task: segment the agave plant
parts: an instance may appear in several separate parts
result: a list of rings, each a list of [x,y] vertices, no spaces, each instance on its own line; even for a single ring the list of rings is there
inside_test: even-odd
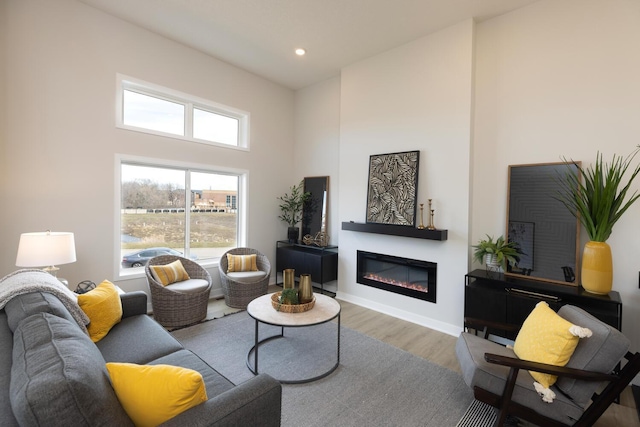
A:
[[[586,230],[591,241],[604,242],[610,237],[614,225],[626,211],[640,196],[637,191],[633,192],[625,203],[632,183],[640,171],[640,165],[636,166],[625,184],[623,179],[633,160],[640,150],[640,145],[635,150],[624,158],[614,154],[611,163],[604,162],[601,153],[597,153],[596,162],[587,168],[583,168],[574,162],[567,162],[568,166],[576,165],[581,174],[567,173],[564,180],[560,180],[560,190],[557,199],[563,203],[573,215],[577,217]],[[584,183],[580,180],[580,175],[584,176]]]

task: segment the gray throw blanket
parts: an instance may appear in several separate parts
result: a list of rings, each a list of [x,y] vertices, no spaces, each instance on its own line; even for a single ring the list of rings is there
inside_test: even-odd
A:
[[[67,309],[83,331],[88,334],[86,327],[90,320],[77,303],[77,295],[70,290],[52,275],[42,270],[34,269],[21,269],[7,275],[0,280],[0,309],[2,309],[13,297],[27,293],[40,291],[49,293],[57,297]]]

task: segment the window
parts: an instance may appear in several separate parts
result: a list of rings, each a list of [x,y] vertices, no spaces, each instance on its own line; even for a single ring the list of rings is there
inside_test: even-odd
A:
[[[194,138],[208,141],[217,142],[230,145],[237,145],[238,137],[239,120],[237,118],[229,117],[200,109],[194,108],[193,130]]]
[[[124,76],[118,75],[118,90],[116,118],[116,126],[120,128],[208,144],[247,150],[248,146],[249,113],[193,96]]]
[[[184,118],[185,114],[185,106],[182,104],[139,93],[129,90],[123,90],[123,121],[125,125],[178,135],[184,135],[185,122]]]
[[[226,205],[232,209],[236,209],[236,196],[234,195],[227,195],[226,200]]]
[[[204,263],[217,261],[224,252],[239,245],[242,240],[244,223],[237,200],[247,173],[240,171],[205,170],[179,166],[163,165],[120,159],[119,163],[120,173],[120,273],[138,272],[151,257],[164,254],[180,255]]]

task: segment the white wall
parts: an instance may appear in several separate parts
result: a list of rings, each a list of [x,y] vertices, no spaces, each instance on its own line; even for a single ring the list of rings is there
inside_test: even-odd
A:
[[[506,220],[507,165],[516,164],[561,161],[562,156],[582,161],[584,167],[592,163],[599,149],[608,160],[614,154],[625,155],[631,152],[640,141],[640,7],[640,2],[627,0],[549,0],[539,2],[509,14],[478,24],[476,28],[476,84],[472,224],[471,243],[475,242],[486,233],[498,235],[504,233]],[[620,292],[623,302],[623,331],[632,341],[632,349],[640,350],[640,334],[636,326],[640,321],[640,293],[638,281],[640,242],[640,203],[636,203],[615,226],[610,241],[614,258],[614,290]],[[640,189],[640,180],[633,188]],[[583,231],[583,242],[588,237]]]
[[[340,78],[336,77],[297,91],[295,97],[295,135],[294,164],[297,177],[330,176],[330,186],[328,194],[329,204],[328,231],[331,245],[338,245],[338,239],[340,227],[338,208],[339,170],[340,160],[338,156],[340,140],[339,128],[340,124]]]
[[[7,121],[0,131],[2,187],[0,276],[13,271],[20,232],[51,230],[75,232],[78,262],[61,267],[61,275],[74,284],[84,279],[96,281],[115,279],[114,238],[114,159],[116,153],[173,160],[181,162],[223,166],[249,170],[249,245],[263,251],[272,260],[275,255],[275,240],[286,237],[286,225],[277,220],[278,210],[277,196],[287,190],[294,176],[292,169],[294,132],[293,120],[294,96],[293,91],[72,0],[50,2],[31,0],[3,0],[2,5],[2,85],[7,93],[0,98],[0,111]],[[122,130],[115,127],[116,72],[251,112],[251,149],[250,153]],[[147,289],[145,278],[117,282],[124,290]],[[212,277],[218,278],[217,270],[211,269]]]
[[[464,294],[464,275],[467,271],[469,208],[468,204],[471,121],[473,39],[473,22],[469,20],[374,57],[349,66],[342,70],[341,83],[339,221],[365,222],[369,155],[403,151],[420,150],[418,202],[427,205],[427,199],[432,198],[436,228],[448,229],[448,240],[443,242],[345,231],[340,231],[339,294],[341,298],[456,335],[462,326]],[[437,288],[437,304],[427,302],[383,291],[356,283],[356,250],[362,250],[438,263]]]

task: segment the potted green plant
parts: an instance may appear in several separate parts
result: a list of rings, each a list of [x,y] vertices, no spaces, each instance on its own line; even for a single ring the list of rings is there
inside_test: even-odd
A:
[[[290,188],[290,193],[286,193],[278,198],[281,202],[279,206],[281,211],[279,218],[280,219],[288,224],[288,240],[293,243],[299,239],[299,229],[297,225],[300,221],[302,217],[302,208],[304,204],[310,196],[310,192],[304,192],[304,180],[301,180],[299,184],[295,185]]]
[[[288,289],[283,289],[280,296],[280,301],[279,299],[280,304],[286,304],[284,305],[290,304],[294,305],[299,304],[298,292],[296,289],[292,288],[286,288]]]
[[[583,286],[587,291],[598,294],[608,294],[612,288],[613,278],[613,263],[610,246],[605,242],[610,236],[614,225],[628,209],[640,196],[636,190],[627,198],[632,183],[640,172],[640,165],[637,165],[625,181],[625,176],[633,160],[640,150],[638,145],[635,150],[625,157],[613,155],[611,163],[604,162],[601,153],[597,153],[595,164],[585,168],[573,161],[567,163],[568,167],[577,166],[580,175],[568,171],[560,182],[559,196],[557,197],[581,223],[585,228],[590,240],[583,249],[581,276]],[[581,181],[580,174],[585,179]]]
[[[486,265],[488,270],[497,270],[501,267],[505,272],[507,269],[507,263],[514,267],[519,260],[520,251],[517,242],[507,242],[502,235],[494,241],[492,236],[486,235],[487,239],[481,239],[477,245],[473,245],[474,251],[474,260]]]

